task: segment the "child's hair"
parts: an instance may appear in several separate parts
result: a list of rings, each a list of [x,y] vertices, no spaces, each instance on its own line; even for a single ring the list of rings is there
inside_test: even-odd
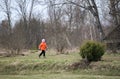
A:
[[[45,42],[45,39],[42,39],[42,42]]]

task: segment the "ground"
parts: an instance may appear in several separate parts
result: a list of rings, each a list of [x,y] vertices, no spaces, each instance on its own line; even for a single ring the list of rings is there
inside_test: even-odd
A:
[[[46,58],[41,57],[40,59],[38,56],[39,52],[34,52],[26,56],[8,57],[0,57],[0,79],[120,79],[120,63],[119,58],[120,60],[120,54],[115,55],[113,54],[107,54],[107,53],[103,56],[102,61],[96,62],[92,62],[89,67],[84,69],[78,68],[74,70],[68,67],[75,62],[79,62],[82,58],[80,56],[78,52],[72,52],[68,54],[64,54],[56,55],[57,54],[50,51],[47,51],[46,56],[47,54]]]

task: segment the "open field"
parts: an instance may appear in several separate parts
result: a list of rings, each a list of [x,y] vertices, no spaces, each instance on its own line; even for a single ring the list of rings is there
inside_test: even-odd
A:
[[[0,57],[0,79],[120,79],[120,54],[115,55],[111,54],[105,54],[103,57],[102,61],[96,62],[92,62],[89,67],[84,69],[80,68],[73,70],[75,69],[69,69],[69,66],[75,62],[79,62],[81,59],[81,58],[77,52],[75,52],[67,54],[63,54],[57,55],[54,53],[47,51],[47,58],[42,58],[44,57],[38,58],[38,51],[37,53],[33,53],[26,56],[8,57]]]
[[[0,75],[0,79],[120,79],[120,77],[118,76],[108,76],[94,75],[83,75],[73,74],[69,74],[63,73],[65,74],[45,74],[31,75]]]

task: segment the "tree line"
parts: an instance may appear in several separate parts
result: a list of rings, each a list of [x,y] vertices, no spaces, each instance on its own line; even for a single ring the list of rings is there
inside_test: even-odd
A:
[[[6,50],[10,50],[9,53],[14,54],[19,54],[22,49],[36,49],[38,48],[38,44],[40,43],[42,38],[45,38],[50,48],[55,48],[58,52],[63,53],[65,48],[66,49],[75,47],[79,47],[85,40],[93,40],[100,41],[102,42],[105,36],[106,30],[104,30],[108,27],[114,27],[119,25],[120,23],[120,1],[118,0],[68,0],[46,0],[42,1],[38,0],[2,0],[0,3],[0,10],[6,15],[6,19],[2,20],[0,24],[0,47],[6,49]],[[37,14],[34,12],[37,7],[38,9],[40,4],[46,6],[45,11],[46,9],[47,15],[41,14]],[[14,25],[12,24],[13,20],[11,15],[16,13],[18,17],[19,15],[17,22],[16,20]],[[46,16],[46,19],[43,19],[43,15]],[[14,1],[15,7],[12,6]]]

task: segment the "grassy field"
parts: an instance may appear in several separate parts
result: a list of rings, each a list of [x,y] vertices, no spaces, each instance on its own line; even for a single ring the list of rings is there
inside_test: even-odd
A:
[[[80,68],[73,70],[75,69],[69,69],[69,66],[75,62],[79,62],[81,59],[81,58],[77,52],[75,52],[67,54],[63,54],[57,55],[51,51],[47,51],[47,56],[46,58],[40,57],[42,58],[38,58],[38,52],[34,53],[32,53],[26,56],[8,57],[0,57],[0,79],[120,79],[120,54],[115,55],[111,54],[105,54],[102,59],[102,61],[96,62],[92,62],[89,67],[88,67],[84,69]]]

